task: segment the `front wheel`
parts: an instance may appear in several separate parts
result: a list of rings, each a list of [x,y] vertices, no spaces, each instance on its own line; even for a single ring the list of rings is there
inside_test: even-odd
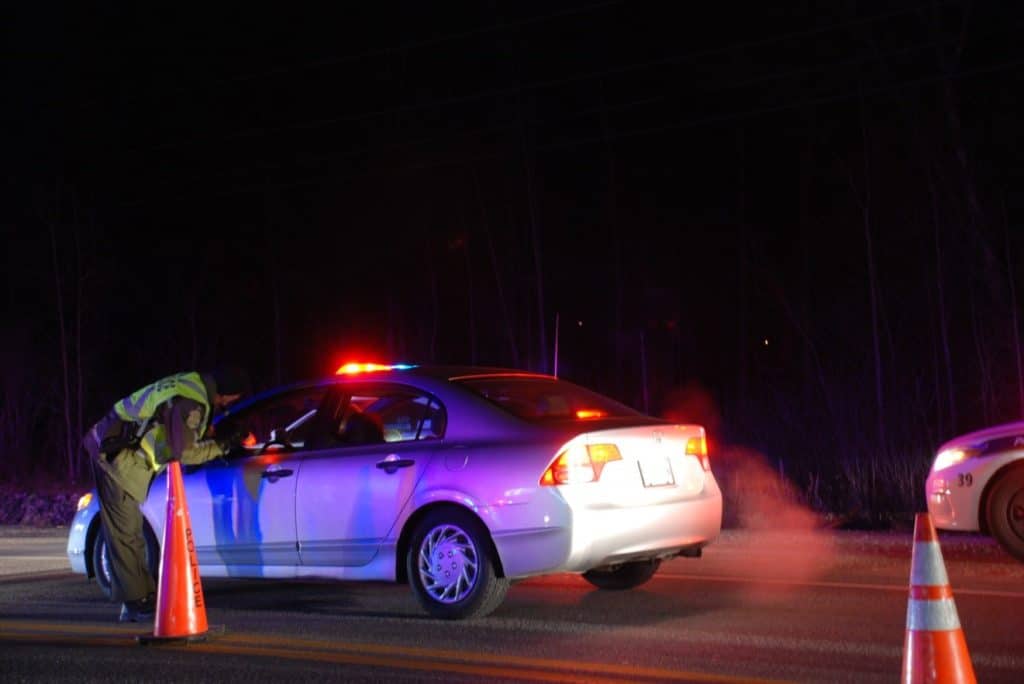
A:
[[[113,577],[106,538],[101,525],[96,534],[92,549],[92,564],[94,576],[96,583],[106,598],[110,599],[113,594]],[[158,579],[160,558],[158,545],[154,537],[147,528],[144,532],[147,564],[153,577]]]
[[[1003,475],[995,484],[988,498],[986,512],[989,531],[1006,551],[1020,560],[1024,561],[1024,468],[1017,467]]]
[[[431,511],[416,527],[412,535],[406,559],[407,574],[415,596],[422,607],[433,617],[445,619],[464,619],[482,617],[490,613],[502,603],[509,587],[509,579],[496,576],[496,561],[492,556],[489,536],[483,525],[468,512],[453,508]]]
[[[658,559],[630,562],[621,564],[610,569],[594,569],[583,573],[583,578],[600,589],[613,590],[620,590],[631,589],[646,583],[655,573],[662,562]]]

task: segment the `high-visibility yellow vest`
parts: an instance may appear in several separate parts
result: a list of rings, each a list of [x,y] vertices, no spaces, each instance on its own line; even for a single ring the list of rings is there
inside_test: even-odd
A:
[[[139,390],[115,403],[114,410],[121,420],[136,424],[138,430],[142,431],[139,449],[143,452],[150,470],[158,473],[171,455],[162,452],[168,449],[165,426],[161,424],[151,424],[151,420],[161,406],[177,397],[183,397],[200,403],[204,409],[200,424],[196,430],[197,439],[205,433],[211,412],[204,382],[198,372],[187,372],[169,376],[159,380]]]

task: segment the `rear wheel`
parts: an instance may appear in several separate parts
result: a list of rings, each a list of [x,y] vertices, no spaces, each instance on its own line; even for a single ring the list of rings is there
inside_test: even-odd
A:
[[[989,531],[1006,551],[1020,560],[1024,561],[1024,468],[1017,467],[1004,474],[995,484],[988,497],[986,513]]]
[[[495,560],[492,555],[489,535],[481,523],[467,512],[453,507],[431,511],[416,527],[412,535],[406,559],[407,575],[418,602],[432,616],[445,619],[464,619],[482,617],[490,613],[500,605],[508,591],[509,579],[497,576]]]
[[[92,566],[95,580],[102,593],[109,599],[113,593],[113,577],[106,538],[101,525],[96,534],[92,549]],[[159,548],[152,533],[147,528],[144,533],[146,550],[146,561],[151,573],[155,579],[158,579],[159,567]]]
[[[583,578],[600,589],[613,590],[620,590],[631,589],[646,583],[655,573],[660,566],[661,561],[657,559],[629,562],[608,569],[594,569],[583,573]]]

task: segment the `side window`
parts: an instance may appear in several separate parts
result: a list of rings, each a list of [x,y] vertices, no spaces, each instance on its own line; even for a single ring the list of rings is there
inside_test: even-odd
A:
[[[268,398],[240,412],[221,421],[217,428],[218,432],[230,433],[240,429],[250,434],[243,445],[250,449],[258,449],[272,439],[272,433],[277,435],[278,439],[287,440],[293,447],[300,448],[305,445],[316,413],[328,388],[322,386],[296,390]]]
[[[445,426],[444,410],[436,399],[407,388],[369,386],[360,388],[343,397],[338,406],[334,419],[332,435],[336,445],[402,442],[442,438]]]
[[[390,397],[388,401],[383,401],[369,409],[380,417],[384,432],[385,441],[408,441],[441,438],[444,432],[444,414],[436,400],[423,395],[408,395],[404,396]]]

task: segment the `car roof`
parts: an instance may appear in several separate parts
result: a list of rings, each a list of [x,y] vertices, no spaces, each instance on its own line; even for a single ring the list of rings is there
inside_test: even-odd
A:
[[[394,371],[398,373],[410,373],[442,380],[449,380],[476,377],[496,376],[497,375],[533,377],[539,378],[556,379],[552,376],[519,369],[503,367],[458,365],[426,365],[422,366],[415,366],[405,371]]]
[[[217,421],[232,415],[261,400],[292,389],[331,385],[341,382],[352,382],[362,379],[384,381],[400,381],[404,378],[416,377],[445,382],[452,380],[480,377],[510,376],[557,380],[554,376],[514,368],[494,366],[428,364],[424,365],[410,365],[399,368],[388,368],[348,374],[342,373],[303,380],[272,387],[241,400],[218,416]]]

